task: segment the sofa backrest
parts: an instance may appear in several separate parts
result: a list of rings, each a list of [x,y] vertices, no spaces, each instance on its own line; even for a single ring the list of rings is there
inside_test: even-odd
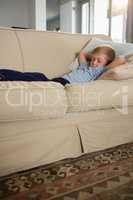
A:
[[[71,70],[67,67],[74,57],[75,52],[79,51],[86,42],[93,37],[103,38],[108,39],[108,36],[100,35],[87,35],[75,34],[63,33],[43,31],[27,30],[16,29],[0,28],[0,43],[2,44],[0,47],[0,65],[4,65],[8,67],[25,71],[38,71],[45,73],[49,78],[53,77],[58,76]]]
[[[15,33],[13,29],[0,28],[0,68],[3,68],[5,66],[7,68],[11,68],[16,69],[23,70],[23,66],[22,57],[19,44]]]

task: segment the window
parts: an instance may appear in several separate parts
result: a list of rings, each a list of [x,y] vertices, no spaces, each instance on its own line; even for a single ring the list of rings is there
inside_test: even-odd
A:
[[[94,9],[94,18],[92,19],[90,19],[94,21],[94,33],[97,34],[103,34],[110,35],[113,40],[119,42],[125,42],[126,17],[128,0],[104,0],[98,1],[100,0],[95,0]]]
[[[112,39],[118,42],[125,42],[126,22],[126,17],[128,0],[112,0],[111,18],[111,35]]]
[[[89,2],[85,2],[87,3],[83,3],[82,6],[82,34],[88,34],[89,32]]]
[[[109,2],[108,0],[95,0],[94,7],[94,34],[104,34],[108,35],[109,31],[109,19],[107,15],[108,12]]]

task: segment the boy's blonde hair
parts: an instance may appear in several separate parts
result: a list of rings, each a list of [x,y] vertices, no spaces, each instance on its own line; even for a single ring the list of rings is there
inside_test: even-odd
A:
[[[113,46],[107,45],[102,45],[98,46],[94,49],[92,50],[91,54],[102,53],[106,55],[107,57],[107,65],[113,61],[115,59],[116,55],[115,50],[111,47]]]

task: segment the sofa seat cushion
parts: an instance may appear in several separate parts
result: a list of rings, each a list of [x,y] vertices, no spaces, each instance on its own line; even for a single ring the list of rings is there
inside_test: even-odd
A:
[[[66,90],[68,101],[68,112],[77,112],[93,110],[102,109],[114,108],[118,109],[121,108],[123,112],[127,112],[126,111],[127,106],[133,105],[133,95],[132,91],[133,85],[133,79],[129,79],[129,80],[116,81],[106,80],[98,80],[83,84],[76,84],[66,85]]]
[[[17,120],[38,119],[53,118],[62,116],[66,113],[67,107],[67,101],[65,93],[64,88],[60,83],[48,82],[33,82],[11,81],[3,82],[5,81],[1,82],[0,83],[0,115],[0,121],[13,121]]]

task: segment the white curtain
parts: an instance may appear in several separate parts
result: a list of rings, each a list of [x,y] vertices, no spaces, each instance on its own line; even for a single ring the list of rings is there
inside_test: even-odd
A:
[[[128,42],[133,43],[133,0],[128,0],[128,4],[127,17],[127,22],[126,25],[127,23],[126,28],[126,42]]]

